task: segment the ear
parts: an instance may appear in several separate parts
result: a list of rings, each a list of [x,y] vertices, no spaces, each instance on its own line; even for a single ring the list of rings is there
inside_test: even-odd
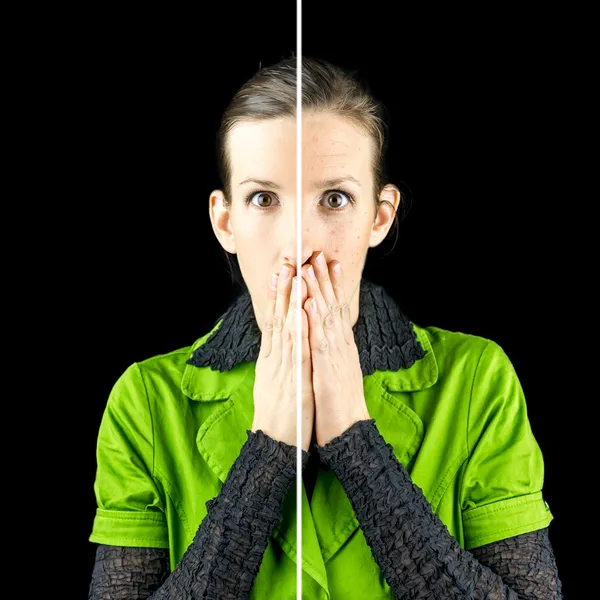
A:
[[[224,194],[221,190],[215,190],[210,194],[209,205],[209,211],[212,227],[216,237],[223,248],[228,252],[232,254],[236,254],[236,249],[234,236],[231,224],[231,215],[230,210],[227,206]]]
[[[369,247],[376,247],[384,240],[394,220],[397,209],[398,210],[401,198],[401,194],[398,188],[392,184],[386,184],[383,188],[379,196],[379,203],[370,235]]]

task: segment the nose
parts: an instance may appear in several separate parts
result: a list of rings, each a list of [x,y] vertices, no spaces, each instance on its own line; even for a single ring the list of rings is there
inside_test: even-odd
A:
[[[304,247],[302,247],[300,258],[300,267],[307,263],[307,262],[314,252],[313,250],[307,249]],[[284,263],[288,263],[296,267],[297,261],[296,257],[297,253],[295,251],[284,255],[281,262]]]
[[[303,221],[302,236],[299,249],[297,242],[298,236],[295,228],[292,234],[287,236],[281,245],[282,257],[282,263],[287,262],[291,264],[295,267],[297,263],[297,258],[299,257],[301,266],[307,263],[307,262],[316,251],[322,250],[319,239],[317,227],[313,227]]]

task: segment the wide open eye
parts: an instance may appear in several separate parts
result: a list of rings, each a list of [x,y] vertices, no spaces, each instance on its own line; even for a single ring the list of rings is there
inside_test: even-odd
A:
[[[350,195],[345,192],[338,190],[330,190],[325,193],[323,198],[326,202],[326,208],[333,210],[339,210],[345,206],[349,203],[353,201]]]
[[[275,195],[269,192],[255,192],[246,198],[246,203],[251,203],[260,208],[264,208],[266,209],[271,207],[276,199]]]

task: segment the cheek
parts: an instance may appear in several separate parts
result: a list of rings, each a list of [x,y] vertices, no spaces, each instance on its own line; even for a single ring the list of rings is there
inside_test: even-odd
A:
[[[364,252],[365,248],[368,244],[369,232],[363,227],[354,226],[346,224],[338,227],[330,227],[327,231],[327,241],[328,249],[332,256],[336,256],[341,259],[345,252]]]
[[[333,254],[336,255],[340,252],[340,249],[335,230],[330,230],[328,233],[328,243],[332,251]]]
[[[341,228],[340,230],[334,229],[328,230],[328,246],[325,250],[327,255],[332,259],[339,260],[348,276],[352,277],[357,269],[361,270],[368,247],[368,237],[363,230]]]
[[[264,256],[268,254],[272,244],[273,236],[266,235],[269,231],[269,219],[263,218],[255,218],[254,215],[242,214],[236,214],[235,218],[232,222],[232,231],[235,238],[236,249],[239,261],[252,265],[262,262],[264,263]]]

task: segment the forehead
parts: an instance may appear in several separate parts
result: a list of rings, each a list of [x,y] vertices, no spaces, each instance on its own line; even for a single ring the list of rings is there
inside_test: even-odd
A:
[[[230,133],[228,140],[228,149],[234,181],[236,176],[249,177],[261,175],[266,179],[264,171],[269,173],[271,180],[276,172],[278,178],[295,175],[297,144],[297,122],[294,116],[276,119],[257,121],[244,121],[237,124]],[[351,170],[357,175],[356,171],[370,170],[372,148],[372,141],[369,135],[348,118],[328,113],[303,114],[301,134],[302,138],[302,157],[303,173],[314,171],[331,171],[326,176],[333,176],[336,170]]]

